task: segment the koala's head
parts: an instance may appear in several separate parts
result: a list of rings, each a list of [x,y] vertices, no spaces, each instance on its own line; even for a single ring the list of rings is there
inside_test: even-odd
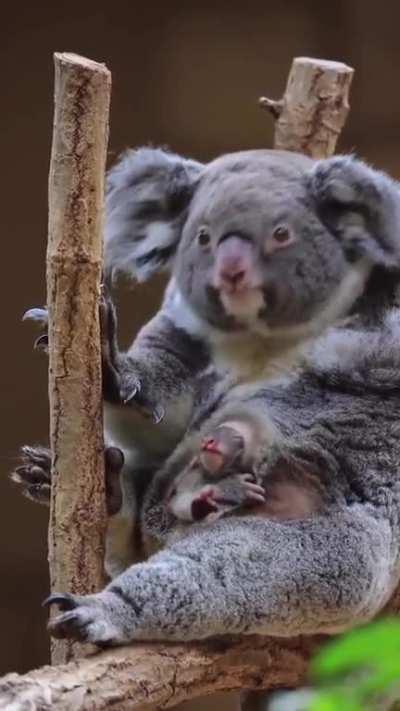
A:
[[[106,266],[112,271],[125,271],[142,280],[163,269],[170,269],[182,299],[198,317],[219,330],[269,330],[292,327],[310,321],[332,297],[356,262],[367,261],[371,268],[392,272],[400,267],[399,198],[397,186],[386,176],[349,157],[340,157],[316,162],[302,155],[280,151],[259,150],[230,154],[203,165],[157,149],[141,149],[127,153],[109,175],[107,201]]]

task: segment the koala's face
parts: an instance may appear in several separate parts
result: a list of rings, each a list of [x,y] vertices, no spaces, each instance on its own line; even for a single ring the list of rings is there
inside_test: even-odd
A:
[[[106,273],[126,272],[141,281],[162,270],[172,271],[178,286],[178,308],[183,300],[205,323],[223,331],[247,330],[259,333],[305,324],[336,295],[336,289],[354,262],[361,261],[376,272],[374,280],[363,274],[364,283],[350,292],[343,314],[362,293],[367,310],[369,303],[392,298],[393,284],[400,280],[400,191],[389,177],[350,157],[342,156],[316,162],[296,153],[262,150],[226,155],[206,165],[157,149],[143,148],[127,153],[108,175],[105,265]]]
[[[341,281],[348,267],[340,243],[324,226],[317,216],[307,192],[306,175],[313,162],[301,156],[263,151],[226,156],[209,165],[201,178],[190,205],[177,255],[174,272],[178,286],[185,300],[202,319],[220,329],[264,328],[269,329],[287,327],[308,321],[327,301]]]

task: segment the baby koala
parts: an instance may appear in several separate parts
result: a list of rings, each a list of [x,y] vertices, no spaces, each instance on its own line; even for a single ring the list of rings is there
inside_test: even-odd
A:
[[[252,455],[257,445],[257,432],[251,422],[243,419],[225,421],[211,429],[202,439],[199,453],[191,460],[189,464],[175,479],[167,494],[167,508],[177,519],[188,522],[214,520],[229,512],[241,507],[246,508],[265,503],[265,490],[257,481],[252,469]]]

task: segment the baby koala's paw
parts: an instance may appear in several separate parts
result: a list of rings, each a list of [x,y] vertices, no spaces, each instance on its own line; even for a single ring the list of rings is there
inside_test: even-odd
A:
[[[229,476],[222,480],[217,484],[203,487],[193,499],[191,507],[192,517],[193,521],[203,521],[209,517],[213,520],[237,508],[241,507],[252,506],[265,503],[265,492],[264,488],[255,482],[253,474],[238,474]]]
[[[200,446],[201,451],[199,456],[200,462],[209,475],[221,475],[232,466],[239,461],[240,457],[244,453],[245,445],[244,439],[241,433],[233,427],[228,425],[221,425],[204,437]]]

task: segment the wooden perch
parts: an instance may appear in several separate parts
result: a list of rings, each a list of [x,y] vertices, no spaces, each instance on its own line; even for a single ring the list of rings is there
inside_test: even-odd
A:
[[[89,592],[99,585],[101,578],[100,564],[104,515],[99,338],[97,301],[100,275],[100,230],[109,83],[109,76],[104,67],[71,56],[57,55],[58,68],[55,135],[50,186],[51,202],[48,288],[50,311],[52,446],[56,454],[50,545],[53,589]],[[56,668],[46,667],[23,675],[11,674],[0,680],[0,708],[12,711],[48,708],[59,710],[135,709],[140,711],[173,707],[182,701],[219,691],[297,686],[304,681],[310,656],[321,641],[321,637],[286,640],[246,636],[242,639],[184,644],[141,644],[102,652]],[[307,152],[311,156],[326,157],[332,153],[348,111],[347,98],[353,70],[337,63],[306,59],[295,59],[276,127],[276,147]],[[60,137],[63,123],[67,128],[65,138]]]
[[[100,710],[110,708],[116,711],[124,711],[129,708],[137,711],[170,708],[181,702],[220,691],[281,686],[294,687],[304,682],[309,659],[317,645],[316,638],[300,638],[284,641],[253,636],[241,640],[183,644],[148,644],[111,650],[55,668],[45,667],[24,675],[10,674],[0,679],[0,708],[5,711],[24,711],[28,709],[56,709],[60,711]]]
[[[50,438],[52,454],[52,491],[49,530],[49,558],[51,591],[68,590],[82,594],[98,591],[103,585],[104,538],[106,523],[100,341],[99,324],[99,298],[102,267],[103,208],[111,77],[105,66],[72,54],[55,54],[55,113],[49,181],[49,231],[47,257],[47,300],[49,315],[49,370]],[[53,646],[52,662],[68,661],[74,654],[74,647],[70,642],[58,641]],[[75,652],[82,654],[82,647],[76,646]]]
[[[334,153],[338,138],[346,120],[349,109],[348,96],[354,72],[352,68],[342,63],[301,57],[294,59],[290,72],[283,100],[276,101],[262,97],[259,101],[261,107],[270,111],[276,121],[274,143],[274,148],[300,152],[318,159],[324,158]]]

